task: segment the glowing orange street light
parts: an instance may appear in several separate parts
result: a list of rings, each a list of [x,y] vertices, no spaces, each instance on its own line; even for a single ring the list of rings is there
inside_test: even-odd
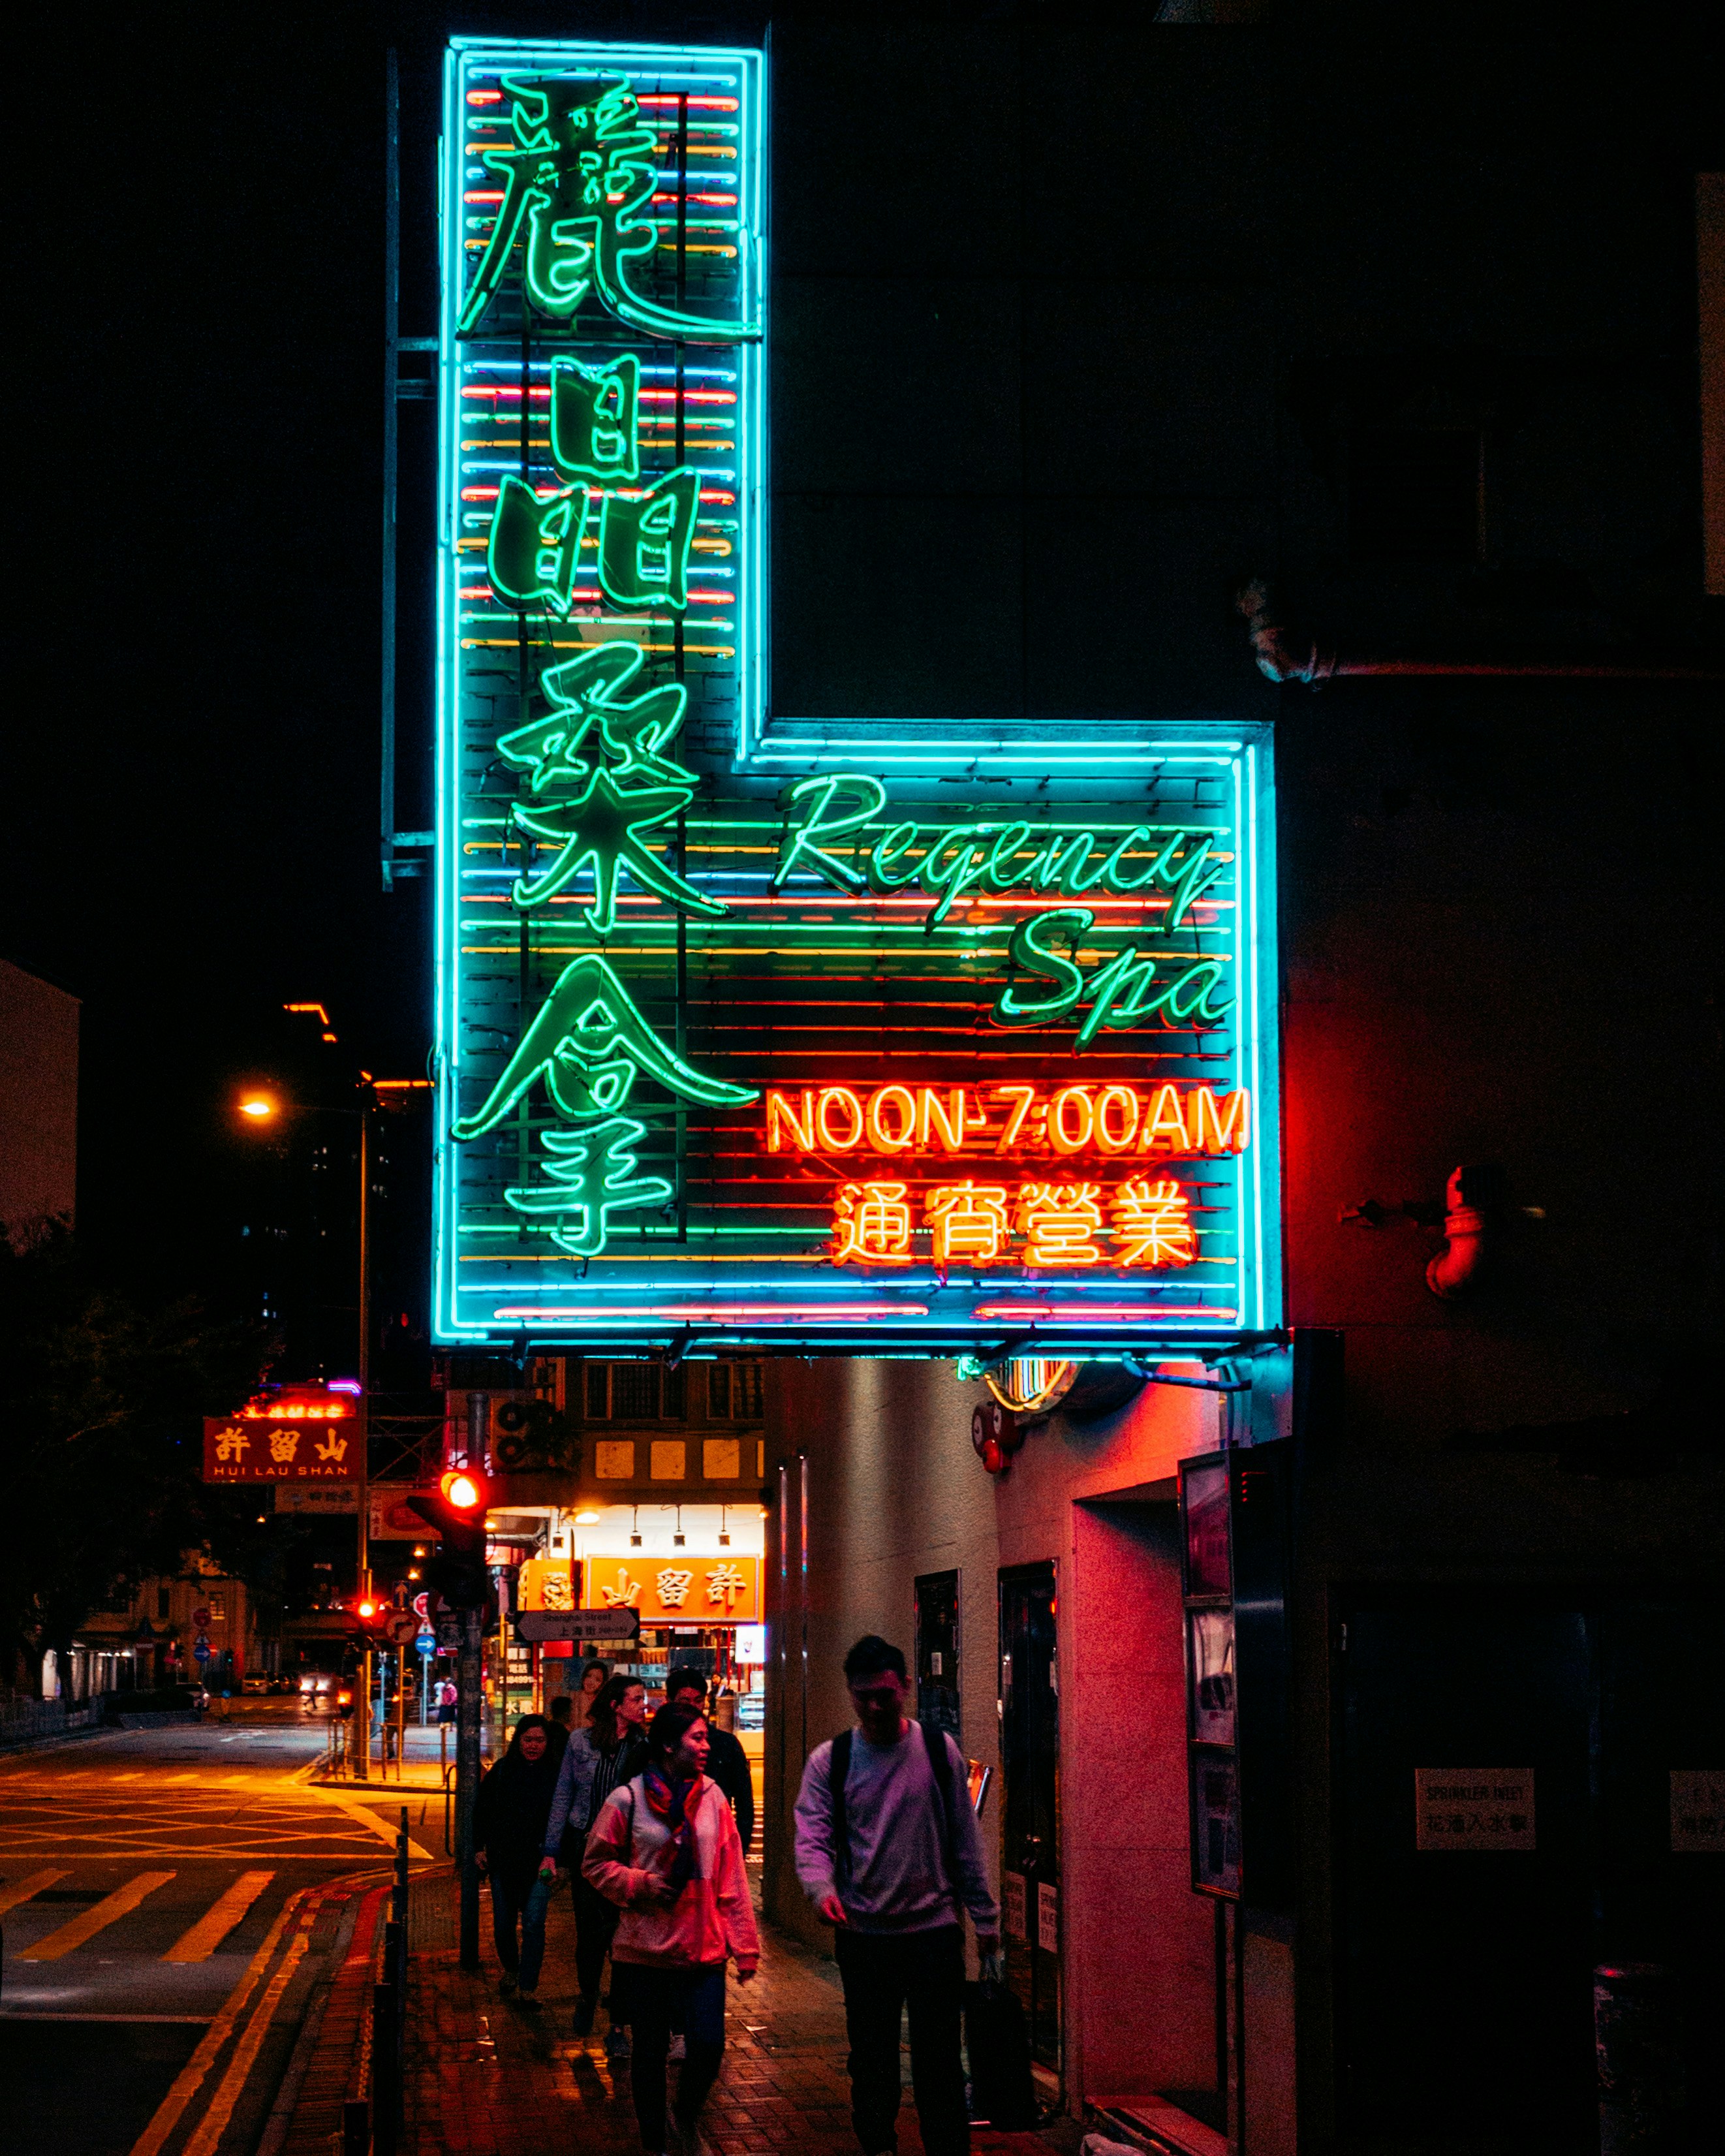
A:
[[[279,1111],[275,1100],[266,1095],[259,1093],[244,1096],[238,1103],[239,1113],[256,1121],[272,1119]]]

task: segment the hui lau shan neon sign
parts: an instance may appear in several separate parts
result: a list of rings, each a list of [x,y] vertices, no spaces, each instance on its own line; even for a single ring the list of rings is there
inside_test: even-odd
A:
[[[455,40],[445,65],[441,336],[435,1332],[442,1342],[559,1342],[614,1353],[756,1348],[913,1355],[1219,1343],[1279,1323],[1272,798],[1266,731],[1206,718],[1154,723],[797,720],[768,704],[765,462],[765,80],[760,53],[712,48]]]

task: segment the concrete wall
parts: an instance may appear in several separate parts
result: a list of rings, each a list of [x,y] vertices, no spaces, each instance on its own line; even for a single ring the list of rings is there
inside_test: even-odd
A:
[[[76,1198],[80,1000],[4,960],[0,960],[0,1225],[15,1235],[28,1221],[46,1215],[73,1215]]]
[[[780,1662],[768,1697],[766,1902],[770,1915],[817,1944],[831,1938],[812,1917],[790,1867],[790,1809],[806,1750],[850,1721],[839,1664],[858,1635],[876,1630],[911,1652],[916,1576],[953,1568],[960,1573],[962,1740],[967,1753],[997,1771],[983,1824],[998,1887],[999,1800],[998,1574],[1000,1567],[1051,1559],[1057,1567],[1063,1947],[1067,2087],[1072,2103],[1204,2084],[1214,2063],[1211,1905],[1190,1892],[1185,1810],[1185,1734],[1178,1556],[1170,1482],[1177,1460],[1217,1442],[1216,1402],[1206,1394],[1149,1389],[1118,1414],[1083,1425],[1057,1414],[1029,1439],[1004,1477],[989,1478],[970,1445],[970,1414],[985,1389],[956,1381],[951,1365],[860,1362],[775,1364],[768,1399],[768,1458],[783,1461],[791,1533],[782,1539],[778,1502],[768,1523],[769,1623]],[[801,1477],[807,1474],[809,1534],[806,1597],[798,1542]],[[809,1681],[801,1678],[805,1609]]]

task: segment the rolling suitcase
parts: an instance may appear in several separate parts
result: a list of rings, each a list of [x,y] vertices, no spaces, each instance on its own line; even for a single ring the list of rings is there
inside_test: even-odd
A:
[[[970,2112],[973,2123],[986,2123],[999,2131],[1028,2131],[1038,2126],[1038,2113],[1033,2087],[1029,2029],[1021,2004],[1004,1983],[986,1980],[966,1985],[964,2015],[966,2048],[969,2064]]]

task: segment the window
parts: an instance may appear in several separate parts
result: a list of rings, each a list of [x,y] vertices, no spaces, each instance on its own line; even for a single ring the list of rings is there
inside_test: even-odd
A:
[[[685,1413],[685,1386],[683,1369],[669,1370],[652,1363],[588,1363],[585,1367],[584,1394],[586,1419],[629,1420],[662,1419],[681,1419]]]
[[[1478,429],[1363,427],[1353,434],[1349,462],[1349,552],[1356,562],[1466,564],[1479,561],[1481,549],[1483,444]]]
[[[156,1597],[157,1607],[156,1614],[158,1621],[168,1620],[171,1615],[172,1599],[171,1589],[167,1586],[158,1586]]]
[[[762,1369],[758,1363],[715,1363],[708,1367],[708,1414],[711,1419],[752,1420],[759,1419],[762,1414]]]
[[[611,1365],[612,1414],[616,1419],[635,1419],[657,1417],[659,1410],[659,1367],[651,1363],[626,1363]]]

